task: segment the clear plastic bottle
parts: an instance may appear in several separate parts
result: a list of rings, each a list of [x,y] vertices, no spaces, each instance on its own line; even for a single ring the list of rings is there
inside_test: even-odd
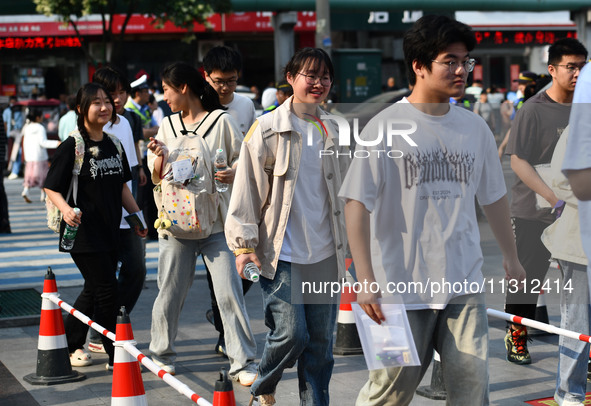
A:
[[[78,230],[78,226],[71,226],[66,224],[60,245],[64,250],[68,251],[72,249],[74,244],[75,238]],[[73,209],[77,217],[81,211],[77,207]]]
[[[215,172],[222,171],[227,169],[227,163],[223,149],[217,149],[214,160],[214,168]],[[215,180],[216,190],[219,192],[224,192],[228,190],[229,185],[225,183]]]
[[[258,267],[257,267],[255,263],[251,262],[249,262],[244,266],[243,273],[244,277],[249,280],[253,282],[258,282],[260,277],[260,272]]]

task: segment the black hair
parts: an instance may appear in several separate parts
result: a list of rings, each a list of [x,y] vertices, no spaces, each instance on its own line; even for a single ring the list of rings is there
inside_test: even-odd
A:
[[[96,70],[92,78],[92,82],[98,83],[102,85],[107,91],[109,93],[115,92],[119,84],[128,94],[132,92],[131,91],[130,82],[126,78],[122,71],[113,65],[108,64]]]
[[[294,78],[302,69],[310,68],[311,71],[318,72],[323,64],[324,64],[326,71],[322,73],[329,73],[331,81],[334,80],[334,68],[329,55],[321,48],[313,48],[307,47],[299,50],[294,54],[285,67],[285,74],[288,74]]]
[[[278,91],[280,91],[289,96],[293,95],[293,89],[291,85],[287,82],[288,81],[284,79],[280,81],[279,81],[276,87]]]
[[[185,84],[186,84],[195,97],[199,98],[202,105],[205,110],[210,111],[217,109],[225,109],[220,103],[218,94],[196,69],[190,65],[184,62],[176,62],[164,68],[161,75],[162,81],[171,87],[178,90]]]
[[[43,115],[43,113],[41,109],[39,108],[34,108],[30,109],[27,119],[31,121],[32,122],[36,122],[38,117],[42,117]]]
[[[541,90],[549,83],[552,81],[552,77],[548,74],[539,74],[535,82],[535,93],[537,93]]]
[[[242,63],[240,55],[234,50],[226,46],[218,46],[210,49],[205,56],[203,60],[203,67],[209,76],[213,71],[218,70],[222,72],[229,72],[236,71],[238,74],[242,68]]]
[[[154,103],[156,101],[155,97],[153,93],[150,93],[148,101],[149,105],[150,104]]]
[[[563,56],[568,55],[580,55],[587,59],[587,50],[583,44],[579,41],[573,38],[564,38],[558,40],[552,44],[549,48],[548,52],[549,56],[548,61],[548,65],[554,65],[560,63]]]
[[[66,103],[68,107],[69,110],[76,110],[76,95],[68,95],[66,99]]]
[[[81,135],[85,142],[85,149],[87,149],[89,144],[90,138],[87,130],[85,126],[85,118],[86,118],[91,105],[95,99],[100,89],[103,90],[113,107],[112,112],[112,116],[110,121],[114,124],[117,119],[117,114],[114,106],[114,102],[109,92],[101,84],[92,82],[93,83],[88,83],[82,86],[77,93],[76,100],[77,127]]]
[[[416,76],[413,69],[413,62],[416,61],[430,71],[433,59],[450,45],[459,42],[464,44],[469,52],[476,46],[476,39],[471,27],[449,17],[440,15],[425,15],[415,22],[413,26],[404,34],[403,44],[403,48],[409,84],[414,86],[416,83]]]

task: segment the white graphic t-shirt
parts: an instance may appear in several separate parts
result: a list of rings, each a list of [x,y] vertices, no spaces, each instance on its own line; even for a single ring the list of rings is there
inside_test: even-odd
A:
[[[342,198],[360,201],[370,211],[372,264],[377,279],[385,294],[388,281],[396,283],[408,309],[444,308],[451,298],[473,292],[463,289],[467,285],[473,288],[483,283],[481,268],[483,262],[474,197],[483,205],[494,203],[506,194],[506,188],[494,138],[484,120],[470,111],[454,106],[444,116],[434,116],[423,113],[405,99],[379,113],[363,130],[360,139],[376,140],[381,133],[383,140],[374,146],[357,146],[354,158],[339,194]],[[417,144],[413,146],[397,133],[410,127],[411,122],[417,125],[416,131],[408,136]],[[436,282],[441,285],[438,293]],[[388,128],[392,134],[388,139]]]

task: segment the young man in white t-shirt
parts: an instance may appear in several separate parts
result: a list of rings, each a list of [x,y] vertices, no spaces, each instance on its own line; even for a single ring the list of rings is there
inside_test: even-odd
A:
[[[382,111],[370,121],[361,134],[362,143],[369,146],[358,145],[354,159],[339,195],[346,199],[345,215],[349,240],[359,283],[380,283],[380,291],[388,292],[386,282],[405,283],[409,288],[422,283],[425,289],[399,296],[404,301],[421,365],[416,367],[390,368],[370,371],[369,380],[359,393],[356,405],[408,405],[415,391],[430,363],[434,349],[440,353],[449,404],[456,406],[488,405],[488,329],[484,293],[471,288],[484,283],[481,267],[483,262],[474,202],[475,195],[484,209],[504,257],[503,265],[508,279],[522,280],[525,273],[517,258],[510,220],[503,173],[497,155],[494,137],[484,120],[471,112],[449,104],[450,98],[461,96],[474,63],[469,54],[476,42],[470,27],[444,16],[429,15],[419,19],[404,37],[404,49],[410,85],[414,85],[412,94],[402,101]],[[385,320],[379,293],[359,292],[357,299],[364,311],[379,325]],[[379,145],[369,145],[386,127],[409,132],[404,135],[385,136]],[[455,289],[430,289],[429,282],[437,282]]]
[[[227,108],[228,113],[234,118],[243,134],[247,133],[256,118],[255,110],[253,102],[248,98],[235,92],[242,67],[241,59],[238,53],[232,49],[226,46],[219,46],[211,49],[204,58],[203,62],[203,66],[205,73],[205,78],[218,94],[222,105]]]

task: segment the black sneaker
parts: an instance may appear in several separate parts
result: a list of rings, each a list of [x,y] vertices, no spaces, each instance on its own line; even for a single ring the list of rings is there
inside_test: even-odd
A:
[[[507,350],[507,361],[522,365],[531,364],[531,358],[527,346],[528,338],[526,326],[522,326],[516,330],[513,330],[510,326],[505,338],[505,346]]]
[[[210,309],[206,311],[206,318],[209,323],[215,326],[214,318],[213,314],[213,310],[211,309]]]
[[[224,358],[228,358],[225,345],[225,341],[223,336],[220,336],[217,343],[216,344],[215,349],[214,351],[218,354],[224,357]]]

